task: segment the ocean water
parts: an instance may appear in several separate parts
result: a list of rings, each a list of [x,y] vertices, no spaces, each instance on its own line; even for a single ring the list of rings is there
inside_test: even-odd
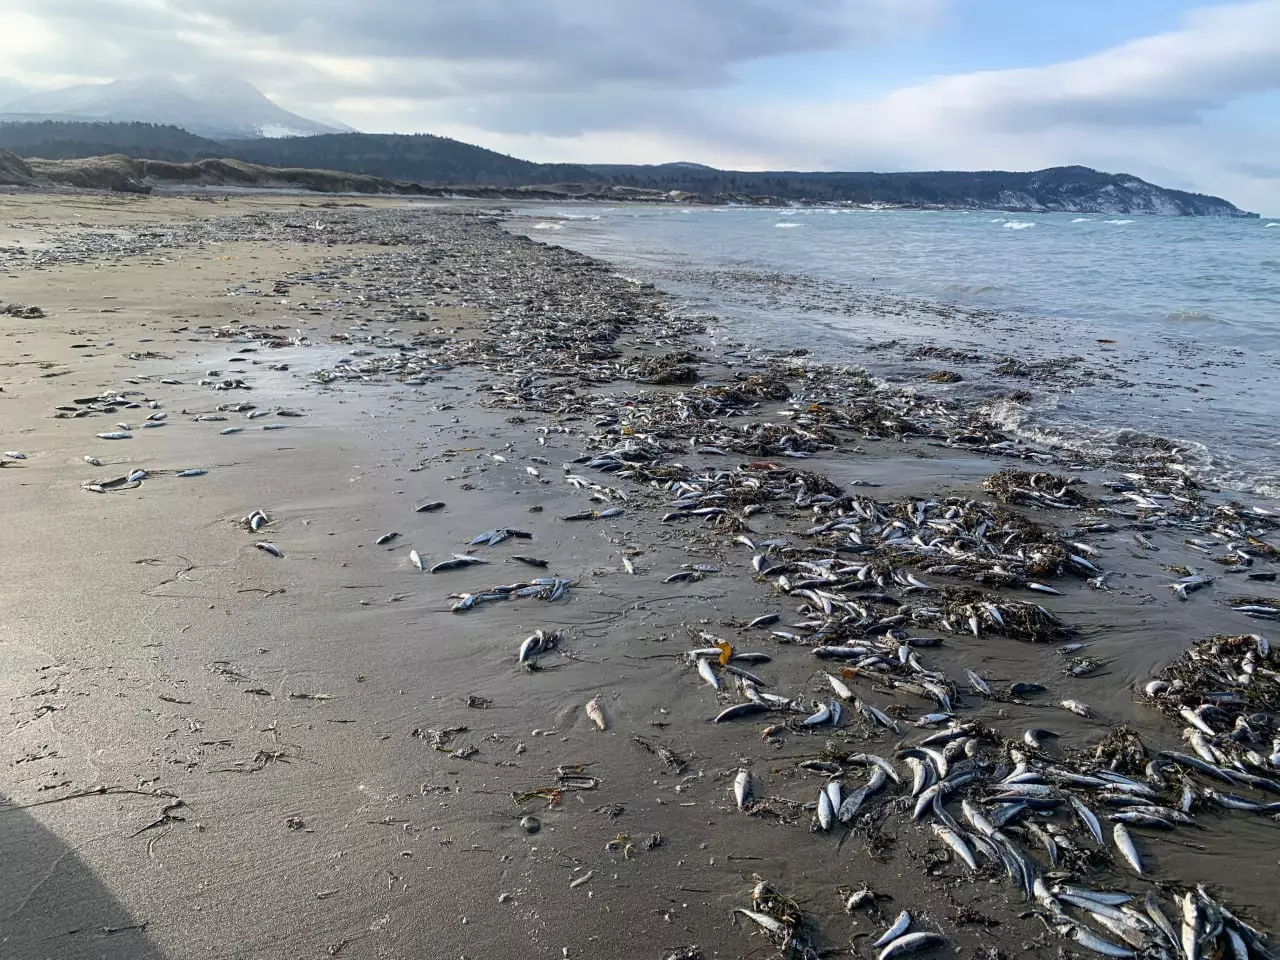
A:
[[[576,204],[522,207],[512,229],[612,262],[626,275],[653,282],[679,297],[690,311],[713,314],[718,337],[809,349],[826,360],[866,366],[873,374],[972,402],[1015,435],[1102,453],[1144,446],[1155,436],[1176,442],[1205,479],[1242,492],[1280,498],[1280,222],[1267,220],[884,210],[689,208]],[[953,370],[965,379],[943,388],[920,380],[922,373]],[[919,358],[921,348],[951,348],[956,354]],[[1030,394],[1015,402],[1006,398],[1011,389]]]

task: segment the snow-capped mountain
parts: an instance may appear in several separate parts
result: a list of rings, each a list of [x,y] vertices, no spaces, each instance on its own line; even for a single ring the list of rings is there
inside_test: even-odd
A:
[[[100,84],[86,84],[27,94],[0,105],[0,120],[46,120],[136,121],[175,125],[201,136],[217,139],[299,136],[353,131],[345,126],[318,122],[283,109],[242,78],[220,75],[204,75],[185,80],[159,75]]]

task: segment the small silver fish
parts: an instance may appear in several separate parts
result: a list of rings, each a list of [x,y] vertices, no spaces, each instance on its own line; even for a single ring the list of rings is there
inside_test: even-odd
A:
[[[279,558],[284,556],[283,552],[273,543],[266,541],[260,541],[253,544],[256,548]]]
[[[1072,713],[1085,718],[1094,718],[1097,714],[1090,706],[1080,701],[1069,699],[1060,701],[1060,706]]]
[[[739,809],[744,809],[751,795],[752,787],[752,781],[750,771],[744,767],[739,769],[733,784],[733,791],[736,803]]]

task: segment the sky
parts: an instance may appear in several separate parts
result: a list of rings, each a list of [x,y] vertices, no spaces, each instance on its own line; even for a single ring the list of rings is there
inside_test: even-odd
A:
[[[742,169],[1033,169],[1070,163],[1135,174],[1163,185],[1221,195],[1247,209],[1280,216],[1280,0],[437,0],[0,0],[0,102],[26,91],[153,74],[227,73],[245,78],[287,108],[318,119],[338,119],[366,132],[428,132],[446,135],[536,161],[657,163],[681,160]]]

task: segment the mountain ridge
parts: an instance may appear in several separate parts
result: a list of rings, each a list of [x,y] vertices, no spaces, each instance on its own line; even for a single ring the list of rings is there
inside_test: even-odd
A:
[[[823,203],[961,209],[991,209],[1025,213],[1048,212],[1253,217],[1222,198],[1161,187],[1129,174],[1112,174],[1081,166],[1056,167],[1038,171],[957,171],[877,172],[729,171],[686,162],[657,165],[597,164],[540,164],[436,135],[337,133],[304,137],[229,139],[202,138],[172,125],[57,122],[0,123],[0,147],[23,157],[68,161],[118,153],[135,159],[187,163],[209,160],[233,160],[269,167],[321,171],[413,183],[435,190],[453,187],[492,191],[542,189],[554,195],[719,203]]]
[[[205,74],[182,80],[167,74],[117,80],[102,84],[80,84],[53,90],[27,93],[0,105],[0,118],[11,121],[51,119],[94,122],[145,122],[175,125],[189,132],[214,139],[349,132],[350,128],[315,121],[280,107],[245,80],[233,75]]]

